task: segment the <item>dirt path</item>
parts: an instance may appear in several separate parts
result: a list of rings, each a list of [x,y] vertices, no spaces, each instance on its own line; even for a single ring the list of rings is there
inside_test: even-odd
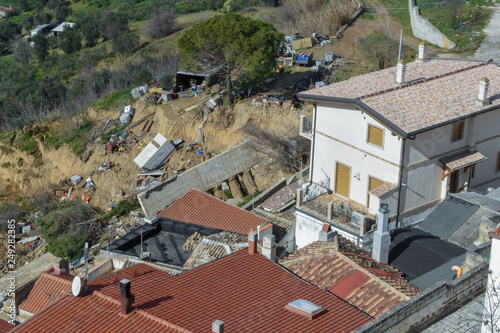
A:
[[[493,59],[497,64],[500,63],[500,5],[495,5],[495,11],[490,21],[484,30],[487,36],[486,37],[478,49],[473,57],[475,59],[482,60],[486,60]]]

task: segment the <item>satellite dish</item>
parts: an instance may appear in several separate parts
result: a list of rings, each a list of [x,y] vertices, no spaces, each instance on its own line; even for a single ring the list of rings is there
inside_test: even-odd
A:
[[[76,276],[73,280],[72,285],[72,292],[75,297],[80,295],[81,289],[81,281],[80,277]]]

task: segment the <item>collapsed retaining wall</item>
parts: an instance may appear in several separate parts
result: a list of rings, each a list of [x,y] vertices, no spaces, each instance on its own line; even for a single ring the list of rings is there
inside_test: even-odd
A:
[[[355,331],[357,333],[367,333],[416,332],[420,332],[425,327],[439,318],[452,312],[460,306],[471,300],[485,290],[489,262],[484,262],[459,278],[449,282],[440,282],[434,287],[426,290],[414,297],[387,312],[382,316]]]
[[[433,25],[427,19],[422,17],[419,12],[418,6],[415,5],[415,0],[409,0],[409,10],[411,22],[412,31],[415,37],[429,42],[443,48],[450,49],[454,48],[456,45],[447,37]]]
[[[230,178],[249,169],[260,162],[260,159],[249,139],[243,143],[185,172],[173,179],[168,180],[158,185],[139,194],[138,199],[146,216],[152,216],[192,189],[197,189],[201,191],[205,191]]]

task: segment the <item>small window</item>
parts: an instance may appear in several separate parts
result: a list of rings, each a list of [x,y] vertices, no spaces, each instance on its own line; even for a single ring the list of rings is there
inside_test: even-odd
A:
[[[463,120],[462,122],[458,122],[453,124],[453,128],[452,141],[453,142],[460,140],[463,138],[464,124]]]
[[[381,129],[371,125],[368,125],[368,137],[367,141],[380,147],[383,147],[383,145],[384,131]]]
[[[499,151],[497,158],[496,171],[500,171],[500,153]]]

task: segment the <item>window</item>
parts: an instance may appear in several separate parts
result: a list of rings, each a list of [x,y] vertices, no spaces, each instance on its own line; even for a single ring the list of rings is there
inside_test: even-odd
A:
[[[380,147],[383,147],[383,145],[384,131],[381,129],[371,125],[368,125],[368,135],[367,142],[371,143]]]
[[[496,171],[500,171],[500,151],[497,156],[497,158]]]
[[[453,125],[452,142],[454,142],[462,139],[463,137],[464,126],[464,122],[462,121],[460,122],[454,123]]]

